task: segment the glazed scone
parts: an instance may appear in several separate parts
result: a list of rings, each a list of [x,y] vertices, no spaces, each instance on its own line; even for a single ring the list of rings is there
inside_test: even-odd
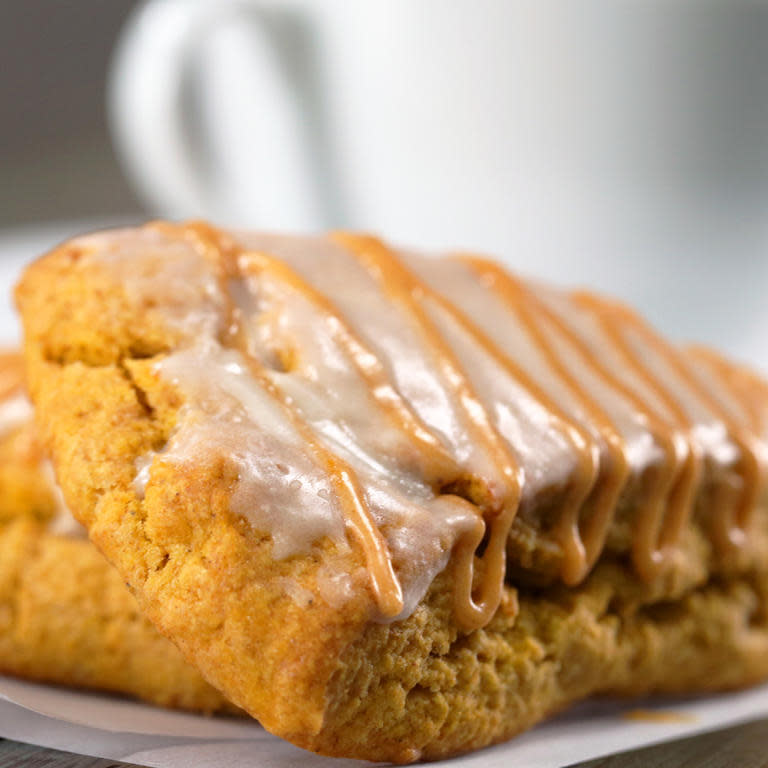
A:
[[[580,697],[602,692],[693,691],[745,685],[768,675],[766,448],[768,394],[764,382],[710,354],[672,349],[629,311],[608,302],[517,280],[491,262],[468,256],[437,259],[391,249],[374,238],[346,234],[309,238],[222,232],[203,224],[159,224],[78,237],[28,268],[16,292],[24,326],[27,370],[39,420],[69,506],[136,594],[141,609],[221,691],[278,735],[323,754],[402,762],[455,754],[507,738]]]
[[[63,508],[35,431],[31,405],[23,392],[20,354],[0,354],[0,595],[0,673],[36,680],[122,693],[164,706],[203,711],[235,711],[235,707],[205,681],[139,611],[135,601],[115,570],[88,541],[84,530]]]

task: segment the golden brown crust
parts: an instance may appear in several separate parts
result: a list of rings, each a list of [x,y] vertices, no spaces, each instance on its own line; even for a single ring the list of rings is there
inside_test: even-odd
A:
[[[29,679],[124,693],[163,706],[209,712],[218,711],[236,712],[236,708],[202,679],[198,672],[186,663],[172,643],[160,635],[151,623],[140,614],[135,601],[117,573],[84,537],[56,535],[48,527],[59,510],[50,482],[43,470],[44,455],[32,420],[0,435],[0,672]],[[8,354],[0,356],[0,388],[6,396],[20,388],[19,355]]]
[[[236,478],[225,461],[182,467],[160,462],[142,500],[133,485],[137,459],[166,444],[181,404],[176,392],[152,373],[152,362],[174,348],[177,338],[152,307],[132,304],[119,282],[94,263],[82,264],[78,251],[68,245],[30,267],[16,293],[25,326],[27,370],[42,432],[54,458],[67,501],[99,547],[135,591],[142,611],[197,665],[205,677],[274,732],[318,753],[400,762],[445,756],[505,739],[589,693],[710,690],[745,685],[768,675],[768,641],[765,503],[760,507],[748,562],[713,576],[710,542],[693,527],[680,550],[687,555],[669,584],[642,586],[620,556],[621,546],[612,551],[580,587],[504,588],[503,607],[487,627],[464,635],[455,625],[450,570],[437,578],[430,592],[408,619],[388,625],[370,622],[373,603],[357,544],[342,552],[330,541],[319,542],[309,555],[274,561],[269,537],[230,512],[229,499]],[[330,561],[359,580],[355,596],[340,608],[323,598],[319,582]],[[515,600],[521,608],[513,620]]]
[[[41,473],[41,463],[43,459],[43,453],[32,419],[27,423],[0,437],[0,524],[22,517],[43,521],[47,520],[53,516],[56,503],[49,484]]]
[[[160,635],[149,621],[140,614],[135,602],[116,572],[87,540],[50,535],[44,523],[29,519],[19,519],[0,527],[0,672],[28,679],[128,694],[158,705],[206,712],[235,710],[220,693],[207,684],[193,667],[185,663],[172,643]]]
[[[77,517],[89,527],[90,538],[117,567],[136,595],[142,611],[168,636],[217,688],[275,732],[313,733],[320,730],[325,703],[325,684],[335,669],[340,653],[368,622],[372,600],[363,589],[359,606],[347,605],[343,615],[319,600],[299,605],[285,585],[294,583],[298,589],[314,584],[321,566],[338,556],[363,584],[367,581],[359,553],[335,554],[330,543],[313,558],[272,561],[269,537],[254,533],[244,520],[236,519],[229,510],[229,490],[234,479],[221,464],[197,473],[181,473],[164,464],[142,503],[133,490],[134,460],[156,444],[169,420],[166,410],[178,405],[164,388],[141,390],[136,382],[148,379],[149,361],[136,360],[96,367],[35,361],[31,345],[28,355],[31,370],[41,374],[33,386],[38,418],[50,445],[67,502]]]

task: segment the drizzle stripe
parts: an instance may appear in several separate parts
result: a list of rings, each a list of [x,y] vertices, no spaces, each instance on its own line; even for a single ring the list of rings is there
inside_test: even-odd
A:
[[[631,327],[651,346],[660,354],[665,361],[714,415],[722,421],[740,451],[742,458],[740,464],[742,487],[736,507],[731,519],[728,540],[720,543],[726,547],[743,541],[757,501],[759,478],[759,463],[757,457],[758,448],[754,445],[754,438],[746,432],[741,425],[737,424],[717,401],[700,383],[695,376],[688,368],[681,354],[674,350],[631,310],[614,304],[611,311],[615,317],[620,318],[625,327]]]
[[[661,429],[664,421],[684,456],[682,468],[670,492],[668,507],[658,538],[660,548],[675,546],[692,513],[703,467],[703,453],[700,446],[691,436],[691,422],[681,405],[674,396],[651,371],[648,366],[644,366],[633,353],[622,333],[620,319],[615,317],[606,303],[597,297],[576,291],[570,297],[576,304],[590,312],[621,358],[622,362],[659,398],[672,417],[671,425],[659,412],[654,413]],[[653,413],[655,408],[645,400],[643,405],[649,413]]]
[[[238,350],[246,361],[255,380],[281,404],[290,422],[302,436],[313,454],[327,470],[345,514],[347,524],[363,549],[371,579],[371,583],[378,608],[384,617],[397,616],[403,609],[403,594],[398,578],[394,571],[387,545],[381,533],[372,519],[354,470],[318,442],[312,430],[300,417],[282,392],[266,375],[259,361],[250,354],[241,319],[226,287],[230,279],[242,277],[238,266],[239,246],[231,239],[204,223],[192,222],[184,226],[183,232],[188,234],[209,253],[219,272],[221,291],[227,306],[227,321],[223,340],[225,345]]]
[[[360,374],[366,382],[373,397],[398,429],[412,441],[423,461],[422,470],[432,485],[445,484],[459,473],[456,464],[433,434],[421,423],[418,417],[403,400],[388,378],[381,363],[353,332],[342,314],[329,298],[313,288],[293,269],[269,254],[253,251],[243,251],[238,260],[241,273],[246,275],[267,271],[299,293],[322,311],[325,317],[333,320],[333,332]]]
[[[469,260],[478,271],[490,276],[492,285],[514,310],[548,356],[551,364],[579,397],[613,449],[613,462],[619,461],[620,472],[625,481],[614,485],[620,491],[629,475],[626,441],[620,436],[614,424],[557,356],[543,333],[539,318],[543,317],[567,339],[582,360],[603,381],[628,401],[647,421],[650,432],[662,449],[666,458],[664,464],[650,477],[646,507],[636,515],[636,529],[632,544],[633,559],[638,572],[647,580],[653,580],[666,560],[664,551],[659,549],[658,542],[668,496],[681,469],[677,460],[677,451],[668,427],[649,410],[646,404],[599,362],[577,334],[524,284],[511,276],[495,264],[482,260]],[[607,514],[600,519],[600,527],[590,534],[593,557],[598,557],[604,543],[613,515]],[[563,521],[567,526],[572,521]]]
[[[489,541],[482,559],[484,568],[476,600],[467,588],[467,584],[472,584],[473,560],[464,554],[459,557],[460,574],[459,583],[463,588],[457,591],[456,613],[464,626],[472,628],[484,625],[494,614],[500,603],[506,568],[506,543],[511,525],[517,512],[524,480],[520,469],[491,423],[483,404],[477,397],[449,346],[435,328],[418,302],[427,288],[396,256],[391,250],[375,238],[344,233],[335,233],[332,238],[346,248],[382,286],[387,293],[414,318],[419,330],[437,354],[444,379],[449,385],[457,399],[478,442],[486,446],[494,460],[506,485],[506,492],[501,502],[501,509],[491,510]],[[460,541],[456,546],[461,554],[469,545],[469,541]]]
[[[456,306],[441,294],[425,285],[424,290],[431,300],[435,301],[463,327],[486,352],[549,411],[553,427],[557,428],[569,441],[577,456],[577,468],[576,477],[566,498],[562,503],[562,519],[568,521],[559,525],[560,540],[564,550],[562,577],[566,583],[573,584],[583,580],[593,562],[584,547],[578,532],[578,513],[587,498],[595,487],[600,469],[599,446],[586,429],[568,417],[565,413],[532,379]],[[605,485],[597,491],[596,518],[611,512],[615,501],[615,495],[610,485]]]

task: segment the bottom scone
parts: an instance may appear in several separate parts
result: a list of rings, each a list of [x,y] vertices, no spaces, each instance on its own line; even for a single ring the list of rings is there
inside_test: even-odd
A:
[[[206,683],[197,671],[185,662],[176,648],[144,618],[119,576],[88,541],[84,530],[62,509],[33,427],[31,408],[22,391],[18,356],[0,354],[0,487],[0,672],[33,680],[105,690],[130,695],[158,705],[209,712],[237,710],[220,693]]]

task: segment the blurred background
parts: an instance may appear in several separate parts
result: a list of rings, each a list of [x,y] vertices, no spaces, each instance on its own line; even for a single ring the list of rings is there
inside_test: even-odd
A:
[[[0,123],[0,227],[12,227],[31,222],[139,213],[140,206],[119,167],[108,133],[105,103],[108,62],[120,28],[136,0],[6,0],[0,3],[0,104],[3,108]]]
[[[363,228],[424,249],[460,247],[491,252],[524,273],[611,292],[640,307],[661,329],[679,339],[701,339],[768,370],[768,3],[759,0],[522,0],[325,0],[5,0],[0,6],[0,283],[10,286],[23,261],[77,231],[160,216],[207,216],[221,223],[270,229]],[[16,334],[9,302],[0,311],[0,333],[7,342]]]

